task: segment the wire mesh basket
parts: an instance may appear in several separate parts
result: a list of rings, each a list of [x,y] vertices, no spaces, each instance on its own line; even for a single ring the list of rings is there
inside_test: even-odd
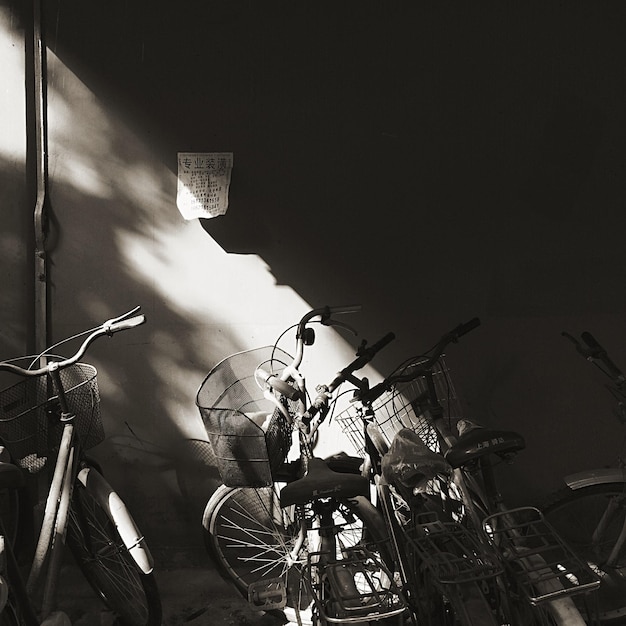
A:
[[[60,404],[49,377],[45,374],[40,376],[26,378],[0,392],[0,438],[16,464],[31,473],[38,473],[51,458],[55,458],[62,434],[63,424],[60,420]],[[100,398],[98,389],[96,367],[83,363],[77,363],[59,371],[69,410],[75,414],[74,424],[76,436],[85,450],[92,447],[104,440],[104,431],[100,411]],[[16,361],[12,362],[25,368],[33,361],[30,357],[25,357],[23,365]]]
[[[201,385],[196,398],[196,402],[216,458],[218,470],[225,485],[236,487],[262,487],[271,485],[275,474],[285,461],[292,443],[292,423],[271,401],[264,397],[263,390],[258,383],[254,373],[260,368],[268,374],[278,375],[292,359],[287,353],[273,346],[267,346],[234,354],[221,361],[208,374]],[[297,404],[282,396],[281,401],[291,417],[295,414]]]
[[[391,390],[380,396],[373,404],[374,421],[390,446],[396,433],[403,428],[409,428],[417,433],[425,444],[434,452],[440,452],[437,432],[432,422],[427,406],[428,387],[424,376],[407,383],[399,383]],[[461,418],[461,407],[444,358],[440,357],[432,369],[432,379],[439,404],[443,408],[445,416],[451,418]],[[363,419],[360,405],[356,402],[337,415],[335,419],[359,455],[364,453],[365,443],[363,431]],[[426,359],[420,358],[404,366],[401,374],[409,374],[411,370],[423,364]]]

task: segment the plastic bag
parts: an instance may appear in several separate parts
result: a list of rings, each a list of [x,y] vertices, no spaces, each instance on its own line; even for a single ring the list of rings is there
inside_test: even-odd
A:
[[[408,428],[404,428],[397,432],[393,440],[388,453],[382,459],[382,476],[388,483],[396,486],[400,485],[409,489],[415,494],[425,490],[428,482],[439,474],[449,474],[452,469],[449,463],[440,455],[430,450],[416,433]]]

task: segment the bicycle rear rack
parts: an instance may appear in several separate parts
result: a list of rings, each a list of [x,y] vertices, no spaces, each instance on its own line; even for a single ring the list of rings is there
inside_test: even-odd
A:
[[[495,549],[500,555],[506,568],[514,577],[533,606],[559,597],[591,592],[599,587],[600,579],[563,541],[537,508],[531,507],[521,507],[512,510],[490,515],[483,522],[483,529]]]
[[[376,555],[366,548],[359,546],[343,550],[342,559],[329,561],[329,553],[316,552],[309,554],[307,567],[303,573],[305,582],[321,616],[330,623],[356,623],[374,621],[398,615],[406,611],[406,604],[401,594],[400,588],[394,583],[392,575]],[[325,588],[327,592],[319,592]]]
[[[409,543],[416,551],[419,559],[436,581],[443,585],[460,584],[492,578],[502,573],[503,568],[498,556],[494,553],[469,531],[458,523],[435,520],[416,524],[406,532]]]

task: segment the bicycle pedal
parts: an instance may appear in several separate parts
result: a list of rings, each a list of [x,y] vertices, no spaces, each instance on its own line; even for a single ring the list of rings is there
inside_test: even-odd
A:
[[[272,579],[266,579],[251,583],[248,587],[248,601],[255,609],[264,610],[281,609],[285,607],[287,598],[286,587],[282,578],[276,578]]]

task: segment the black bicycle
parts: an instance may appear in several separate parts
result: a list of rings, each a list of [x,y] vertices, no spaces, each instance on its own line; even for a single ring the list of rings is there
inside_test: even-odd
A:
[[[413,609],[423,624],[499,625],[504,624],[586,624],[571,597],[584,598],[599,586],[598,577],[564,542],[535,507],[507,509],[497,486],[495,467],[503,458],[509,459],[525,447],[523,437],[518,433],[481,427],[463,418],[444,355],[446,347],[480,324],[477,318],[444,334],[431,351],[405,361],[383,381],[369,390],[366,386],[358,394],[353,406],[336,418],[357,449],[368,453],[380,498],[396,548],[396,556]]]

